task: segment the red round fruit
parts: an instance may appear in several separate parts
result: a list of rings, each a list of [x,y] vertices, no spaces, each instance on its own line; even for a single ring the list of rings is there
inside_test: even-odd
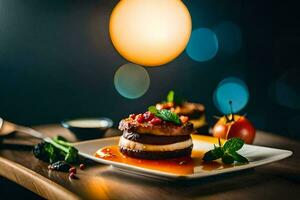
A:
[[[145,120],[143,115],[141,114],[140,114],[136,116],[136,121],[139,123],[143,123],[144,121]]]
[[[76,174],[72,172],[69,174],[69,178],[73,179],[77,179],[79,178],[75,175]]]
[[[84,164],[80,164],[80,166],[79,166],[81,170],[84,170],[85,169],[85,165]]]
[[[76,168],[75,167],[72,167],[69,169],[69,173],[73,173],[76,174]]]
[[[128,116],[132,119],[135,119],[136,115],[135,114],[131,114]]]
[[[154,125],[158,125],[162,123],[162,120],[159,118],[155,117],[149,122]]]
[[[235,137],[237,137],[241,139],[246,143],[248,144],[252,144],[254,140],[255,136],[255,129],[251,122],[243,116],[235,115],[234,114],[234,119],[233,121],[229,121],[224,117],[220,118],[213,128],[213,136],[216,137],[225,139],[229,139]],[[231,119],[231,116],[229,116],[229,119]]]
[[[145,121],[149,121],[153,119],[154,117],[154,115],[149,111],[148,111],[144,113],[143,116],[145,120]]]

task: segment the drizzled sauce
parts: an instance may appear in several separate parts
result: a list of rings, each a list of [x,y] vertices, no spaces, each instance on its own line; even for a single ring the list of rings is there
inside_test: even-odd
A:
[[[195,169],[203,171],[210,171],[219,169],[224,168],[231,167],[231,165],[223,165],[222,163],[215,161],[208,163],[202,162],[202,158],[206,150],[195,150],[193,149],[191,157],[184,157],[172,159],[158,160],[149,160],[132,158],[122,154],[119,150],[119,148],[116,144],[115,146],[109,146],[98,150],[95,154],[96,157],[107,160],[126,164],[144,168],[154,170],[176,174],[183,175],[194,174]],[[216,143],[218,142],[216,138],[205,136],[196,135],[192,135],[192,140],[200,140],[212,143]]]
[[[111,146],[103,148],[97,151],[95,156],[99,158],[116,162],[123,163],[139,167],[165,172],[179,174],[192,174],[194,169],[194,166],[193,159],[189,157],[185,157],[173,159],[157,160],[149,160],[132,158],[124,155],[119,151],[119,148],[116,144],[115,146]]]

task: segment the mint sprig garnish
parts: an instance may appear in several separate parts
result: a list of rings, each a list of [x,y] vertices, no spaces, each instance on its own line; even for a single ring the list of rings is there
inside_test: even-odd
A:
[[[178,115],[175,113],[169,110],[164,109],[158,110],[155,106],[151,106],[148,108],[148,112],[149,111],[157,117],[158,117],[165,121],[171,122],[175,124],[180,125],[181,123],[181,122]]]
[[[214,149],[209,151],[205,153],[204,157],[201,159],[206,162],[210,162],[214,160],[221,159],[224,164],[231,164],[235,161],[238,163],[244,164],[249,162],[247,158],[244,157],[238,153],[236,152],[239,150],[243,147],[244,143],[244,141],[238,138],[232,138],[225,142],[225,143],[222,147],[222,145],[219,138],[219,146],[214,145]]]

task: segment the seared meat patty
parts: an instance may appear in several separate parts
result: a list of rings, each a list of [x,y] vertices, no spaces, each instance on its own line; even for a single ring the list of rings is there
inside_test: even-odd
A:
[[[195,132],[194,128],[192,123],[188,122],[182,125],[178,125],[168,122],[164,121],[160,124],[158,125],[154,125],[148,122],[140,123],[135,120],[131,118],[122,119],[119,125],[119,129],[122,131],[133,132],[141,134],[148,134],[164,136],[172,136],[189,135]]]
[[[187,148],[173,151],[163,151],[165,152],[159,151],[161,152],[155,151],[142,151],[129,149],[125,147],[120,147],[121,154],[122,153],[130,157],[133,157],[141,159],[158,160],[164,159],[177,158],[181,157],[190,156],[192,151],[192,146]]]
[[[170,144],[185,141],[191,139],[191,136],[189,135],[170,136],[160,136],[149,134],[142,134],[125,131],[123,131],[123,137],[128,140],[145,144],[162,145]]]

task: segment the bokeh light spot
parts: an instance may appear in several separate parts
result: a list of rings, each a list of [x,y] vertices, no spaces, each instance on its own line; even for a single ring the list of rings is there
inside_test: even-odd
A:
[[[241,80],[232,76],[221,81],[218,85],[214,93],[213,98],[214,103],[221,113],[226,114],[230,114],[231,112],[230,108],[229,101],[232,101],[232,109],[235,114],[244,108],[248,102],[249,98],[249,93],[248,88],[245,83]]]
[[[194,60],[200,62],[208,61],[209,60],[215,57],[216,53],[217,55],[219,45],[218,44],[218,40],[216,34],[211,30],[207,28],[198,28],[192,32],[192,34],[187,47],[186,50],[187,54]]]
[[[118,2],[111,15],[109,26],[109,31],[112,42],[117,51],[126,59],[131,62],[144,66],[159,66],[170,62],[182,53],[185,49],[190,37],[192,28],[192,22],[190,14],[187,8],[181,0],[123,0]]]
[[[116,89],[123,97],[131,99],[135,99],[140,97],[144,95],[147,91],[149,87],[150,83],[150,78],[147,71],[142,67],[138,65],[129,63],[122,66],[116,71],[114,78],[114,84]]]
[[[216,26],[214,30],[218,38],[219,44],[219,50],[221,53],[232,54],[233,54],[240,50],[242,43],[242,34],[240,28],[234,23],[229,21],[225,21]]]

